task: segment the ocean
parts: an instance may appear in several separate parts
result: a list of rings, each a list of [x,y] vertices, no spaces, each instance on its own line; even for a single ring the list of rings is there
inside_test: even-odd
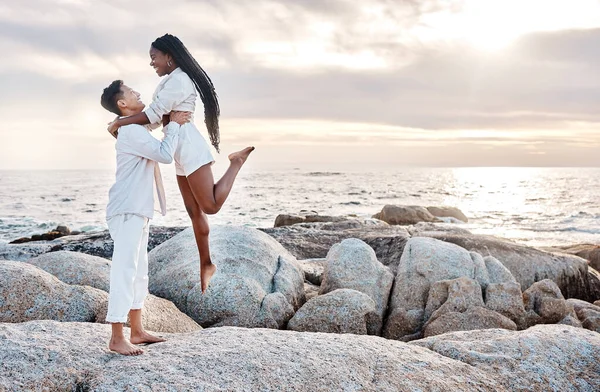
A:
[[[254,171],[243,168],[228,201],[219,213],[209,217],[210,223],[241,225],[256,227],[272,227],[277,214],[311,210],[323,215],[339,215],[354,214],[360,217],[370,217],[387,204],[433,206],[444,205],[458,207],[469,217],[469,222],[460,226],[475,233],[495,235],[533,246],[565,245],[576,243],[600,243],[600,168],[405,168],[358,172],[310,171],[299,168],[283,171]],[[114,171],[0,171],[0,244],[17,238],[45,232],[61,223],[74,230],[92,232],[106,229],[104,215],[109,189],[114,179]],[[186,226],[190,224],[171,167],[163,167],[169,212],[164,218],[157,213],[151,224],[163,226]]]

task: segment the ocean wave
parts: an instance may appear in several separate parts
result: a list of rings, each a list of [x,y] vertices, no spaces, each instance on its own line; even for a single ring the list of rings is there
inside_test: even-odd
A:
[[[310,173],[306,173],[305,176],[340,176],[344,174],[345,173],[337,172],[308,172]]]

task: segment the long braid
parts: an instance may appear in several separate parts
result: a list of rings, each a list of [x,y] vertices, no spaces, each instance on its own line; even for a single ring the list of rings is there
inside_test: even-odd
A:
[[[193,57],[181,41],[176,37],[170,34],[166,34],[154,41],[151,45],[162,52],[171,55],[174,59],[176,63],[192,80],[200,96],[204,106],[205,123],[208,131],[211,143],[218,153],[220,140],[219,123],[220,110],[216,92],[213,84],[210,78]]]

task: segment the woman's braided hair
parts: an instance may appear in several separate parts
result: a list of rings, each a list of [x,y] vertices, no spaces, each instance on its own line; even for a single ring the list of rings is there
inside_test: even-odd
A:
[[[175,62],[192,80],[200,96],[204,106],[205,122],[209,135],[211,143],[219,153],[220,134],[219,131],[219,120],[220,110],[216,92],[213,84],[210,78],[193,57],[181,41],[176,37],[170,34],[166,34],[156,39],[151,46],[160,51],[171,56]]]

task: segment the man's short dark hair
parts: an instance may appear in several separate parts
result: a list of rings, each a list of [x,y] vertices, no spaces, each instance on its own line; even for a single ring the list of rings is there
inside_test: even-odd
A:
[[[123,98],[123,93],[121,89],[123,82],[122,80],[115,80],[107,87],[104,90],[101,97],[101,103],[102,107],[111,112],[117,115],[122,115],[117,103],[118,100]]]

